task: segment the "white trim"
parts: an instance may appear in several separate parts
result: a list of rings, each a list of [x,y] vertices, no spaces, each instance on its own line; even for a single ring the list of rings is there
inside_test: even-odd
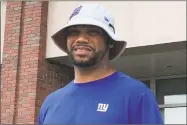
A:
[[[1,19],[1,43],[0,44],[1,44],[0,48],[1,46],[0,51],[0,64],[2,64],[2,58],[3,60],[2,56],[3,58],[3,52],[4,38],[5,27],[6,13],[7,1],[1,1],[1,9],[0,7],[1,11],[1,17],[0,15]]]
[[[162,76],[156,77],[155,76],[156,80],[161,79],[167,79],[176,78],[180,78],[187,77],[187,74],[179,74],[177,75]]]
[[[183,107],[187,107],[187,103],[181,103],[177,104],[165,104],[159,105],[159,108],[170,108]]]
[[[153,79],[156,80],[161,79],[165,79],[178,78],[187,77],[187,74],[176,74],[174,75],[170,74],[172,75],[162,76],[156,76],[144,78],[136,78],[139,80],[144,81]]]

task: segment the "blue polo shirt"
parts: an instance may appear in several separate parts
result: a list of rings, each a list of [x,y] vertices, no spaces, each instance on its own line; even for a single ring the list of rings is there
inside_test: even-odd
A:
[[[116,72],[108,76],[98,80],[81,84],[74,83],[72,80],[69,84],[62,88],[57,90],[49,95],[47,97],[41,107],[40,112],[38,119],[38,124],[163,124],[163,122],[155,97],[149,88],[148,88],[142,83],[120,72]]]

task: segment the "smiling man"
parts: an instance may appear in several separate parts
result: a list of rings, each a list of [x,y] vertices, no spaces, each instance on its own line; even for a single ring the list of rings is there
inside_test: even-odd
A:
[[[114,21],[112,16],[104,7],[97,4],[83,4],[76,8],[71,15],[68,24],[52,36],[52,38],[55,43],[60,49],[68,54],[74,65],[75,78],[66,86],[48,95],[43,104],[42,105],[38,119],[38,124],[163,124],[162,118],[153,93],[141,82],[121,72],[117,71],[110,66],[110,61],[115,60],[122,54],[126,46],[126,41],[117,39],[115,32]]]
[[[78,26],[72,26],[67,29],[67,40],[68,52],[70,56],[74,62],[72,63],[76,66],[81,67],[89,67],[95,65],[99,59],[100,58],[107,52],[107,48],[105,47],[107,43],[105,42],[108,41],[101,36],[104,36],[108,34],[104,34],[104,30],[98,27],[89,25],[80,25]],[[85,39],[86,38],[88,39]],[[76,41],[78,42],[75,42]]]

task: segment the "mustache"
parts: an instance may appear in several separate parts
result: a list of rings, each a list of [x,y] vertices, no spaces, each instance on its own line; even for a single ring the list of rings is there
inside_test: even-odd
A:
[[[78,46],[89,48],[93,51],[95,51],[95,48],[88,44],[82,43],[78,43],[70,48],[72,49],[72,50],[76,48],[74,47],[80,47]]]

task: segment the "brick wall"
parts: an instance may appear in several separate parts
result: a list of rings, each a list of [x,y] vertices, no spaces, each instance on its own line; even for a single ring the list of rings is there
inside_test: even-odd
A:
[[[15,110],[15,101],[16,87],[18,72],[18,60],[19,54],[20,34],[21,14],[21,10],[22,2],[15,2],[11,3],[9,2],[7,3],[6,22],[5,29],[4,46],[3,53],[2,72],[1,92],[1,123],[13,123],[13,118]]]
[[[47,1],[43,2],[7,2],[7,8],[5,28],[5,34],[3,58],[2,70],[1,101],[1,124],[32,124],[36,123],[39,109],[43,101],[48,94],[53,91],[67,84],[73,77],[73,69],[69,67],[65,66],[60,67],[57,65],[48,63],[45,58],[46,46],[47,17],[48,13],[48,2]]]

